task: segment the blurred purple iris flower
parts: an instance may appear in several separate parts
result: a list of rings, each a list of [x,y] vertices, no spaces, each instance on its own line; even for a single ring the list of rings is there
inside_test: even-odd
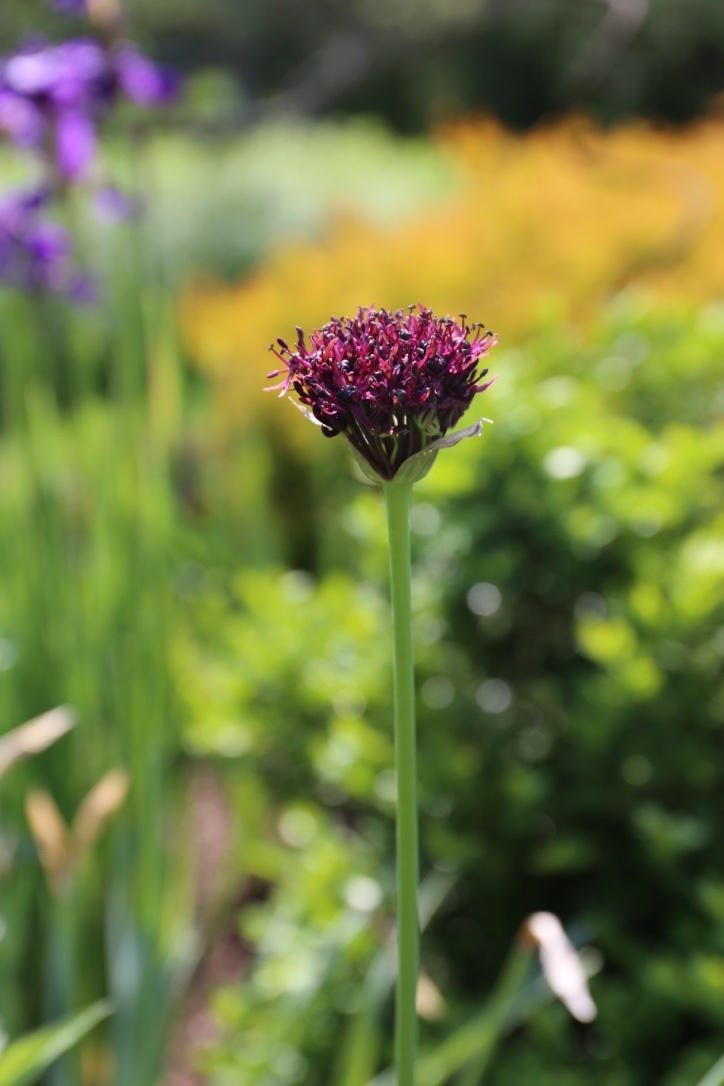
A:
[[[135,104],[147,107],[161,106],[171,103],[177,96],[180,89],[180,80],[177,74],[169,69],[157,64],[138,50],[132,43],[122,43],[113,51],[112,59],[116,82],[123,96]]]
[[[48,200],[47,192],[40,190],[35,192],[11,193],[0,200],[0,282],[29,293],[61,293],[76,301],[90,301],[95,294],[91,280],[77,271],[72,262],[72,243],[69,233],[58,224],[44,217],[42,213]]]
[[[117,97],[124,97],[137,104],[147,106],[167,104],[178,93],[179,82],[175,75],[156,65],[128,42],[109,48],[90,38],[79,38],[56,45],[34,42],[12,56],[0,60],[0,127],[18,146],[39,148],[50,155],[61,178],[73,181],[85,176],[95,157],[98,123]]]
[[[37,37],[9,57],[0,57],[0,136],[5,135],[18,147],[36,153],[44,172],[43,187],[31,192],[9,194],[0,201],[0,282],[30,293],[57,292],[75,301],[93,301],[98,298],[93,280],[79,272],[73,263],[71,236],[64,228],[47,217],[47,207],[62,194],[66,184],[86,180],[96,157],[98,127],[121,98],[145,107],[167,104],[178,94],[180,83],[175,74],[157,65],[132,44],[118,38],[119,21],[111,23],[109,12],[120,11],[111,0],[102,9],[108,16],[108,23],[100,26],[99,38],[79,37],[55,45]],[[107,185],[96,190],[97,209],[107,219],[127,218],[139,210],[139,202]],[[73,14],[93,14],[94,7],[86,0],[50,0],[56,8]]]

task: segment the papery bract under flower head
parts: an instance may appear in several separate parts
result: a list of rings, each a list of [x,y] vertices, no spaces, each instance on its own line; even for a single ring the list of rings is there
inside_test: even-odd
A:
[[[311,332],[308,345],[301,329],[297,328],[297,341],[293,348],[280,338],[271,348],[285,367],[271,372],[270,378],[284,373],[284,379],[275,387],[282,395],[293,389],[303,410],[320,425],[325,436],[344,435],[367,475],[382,481],[413,482],[422,477],[432,465],[437,450],[481,431],[480,423],[461,433],[445,436],[457,424],[477,393],[487,389],[496,378],[481,383],[489,371],[479,366],[498,338],[478,325],[435,316],[429,308],[411,306],[408,311],[360,308],[355,318],[332,318],[322,329]]]

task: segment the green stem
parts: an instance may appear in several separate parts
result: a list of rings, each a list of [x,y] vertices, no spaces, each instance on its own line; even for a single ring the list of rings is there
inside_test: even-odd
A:
[[[417,1043],[416,994],[419,968],[419,924],[417,906],[417,895],[419,876],[416,781],[415,703],[412,632],[410,535],[409,519],[412,485],[385,484],[384,489],[388,521],[394,653],[394,711],[397,793],[396,845],[397,857],[397,942],[398,967],[396,994],[395,1043],[396,1086],[414,1086]]]

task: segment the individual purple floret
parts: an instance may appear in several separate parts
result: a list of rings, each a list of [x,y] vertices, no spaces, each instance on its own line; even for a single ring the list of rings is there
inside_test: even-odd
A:
[[[94,203],[95,209],[99,217],[107,222],[118,222],[130,219],[142,212],[143,208],[142,201],[129,195],[113,186],[107,185],[96,190]]]
[[[63,108],[88,106],[107,101],[112,93],[112,79],[105,49],[93,38],[77,38],[58,44],[50,44],[35,40],[10,57],[0,59],[0,87],[7,93],[15,94],[41,109],[48,106]]]
[[[180,88],[180,80],[176,73],[165,67],[158,65],[129,43],[123,43],[115,50],[113,56],[116,78],[122,94],[129,100],[139,105],[148,107],[165,105],[177,98]]]
[[[177,92],[179,84],[175,75],[157,66],[130,44],[122,43],[109,49],[92,38],[79,38],[55,45],[33,43],[13,56],[0,60],[0,126],[18,146],[48,150],[61,178],[76,180],[84,176],[95,158],[98,123],[117,97],[123,97],[145,106],[168,103]]]
[[[44,122],[35,106],[26,99],[12,92],[3,89],[0,82],[0,133],[6,133],[14,143],[21,147],[31,148],[36,146],[41,142],[44,129]],[[0,74],[2,68],[0,63]]]
[[[322,329],[311,332],[309,347],[300,328],[294,350],[282,339],[270,348],[285,366],[270,373],[270,377],[286,374],[276,388],[282,396],[291,388],[327,437],[344,434],[358,458],[380,480],[414,481],[430,468],[436,450],[480,429],[479,425],[445,440],[446,433],[459,422],[476,394],[488,388],[496,378],[480,383],[489,372],[479,364],[498,340],[480,325],[461,324],[449,317],[435,317],[429,308],[412,306],[407,312],[359,308],[356,318],[332,318]],[[422,472],[408,468],[399,476],[402,466],[416,456]],[[418,455],[427,450],[432,454],[421,461]]]
[[[87,9],[87,0],[49,0],[49,5],[64,14],[73,15],[82,15],[86,13]]]
[[[39,191],[30,193],[17,193],[4,197],[0,202],[0,282],[28,293],[61,293],[75,300],[88,300],[92,291],[90,281],[75,270],[72,261],[72,243],[69,233],[58,224],[41,216],[47,200],[47,193]]]

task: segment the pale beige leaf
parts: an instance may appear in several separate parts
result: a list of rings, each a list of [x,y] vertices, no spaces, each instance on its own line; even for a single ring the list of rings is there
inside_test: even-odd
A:
[[[68,706],[59,706],[21,725],[0,738],[0,777],[15,763],[26,756],[41,752],[70,730],[75,725],[75,715]]]
[[[40,861],[50,885],[54,892],[59,894],[63,892],[71,873],[73,864],[73,849],[68,828],[53,799],[46,791],[34,790],[27,795],[25,803],[26,815],[30,830],[36,845]]]
[[[416,1007],[419,1017],[426,1021],[438,1021],[444,1016],[446,1007],[443,997],[439,989],[425,971],[421,970],[418,979],[416,994]]]
[[[130,781],[128,774],[124,770],[116,768],[111,770],[104,775],[85,797],[77,811],[72,828],[74,843],[78,857],[84,856],[92,847],[109,819],[122,805],[128,792]]]

